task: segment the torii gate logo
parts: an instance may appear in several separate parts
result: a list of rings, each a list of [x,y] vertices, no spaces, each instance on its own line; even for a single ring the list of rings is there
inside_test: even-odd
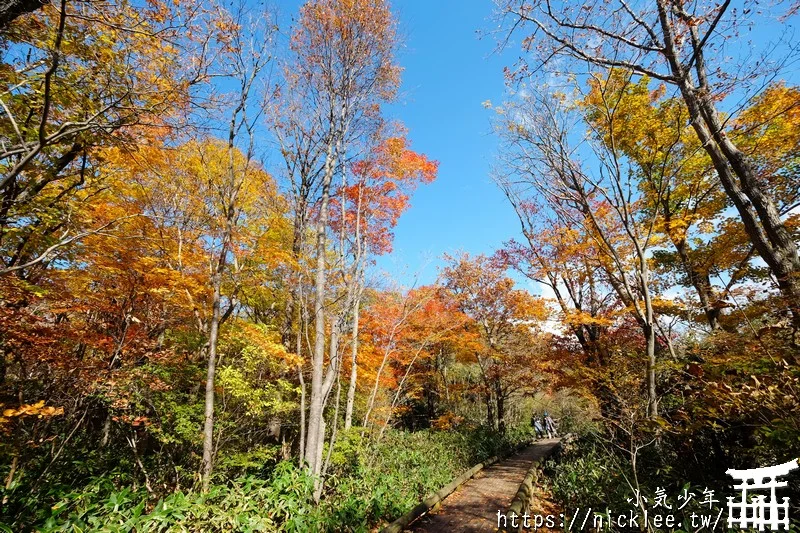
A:
[[[787,486],[787,481],[778,481],[777,478],[785,476],[791,471],[798,468],[798,459],[786,463],[769,467],[741,470],[729,469],[725,472],[739,482],[733,487],[741,491],[741,500],[737,501],[732,497],[728,497],[728,527],[754,528],[763,531],[767,525],[770,530],[789,529],[789,497],[783,497],[780,503],[776,496],[776,489]],[[762,494],[749,495],[748,491],[764,490],[769,489],[769,500]]]

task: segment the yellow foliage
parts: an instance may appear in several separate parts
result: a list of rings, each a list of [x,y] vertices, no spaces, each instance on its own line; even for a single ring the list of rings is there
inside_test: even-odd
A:
[[[35,416],[38,418],[43,418],[61,415],[64,413],[63,407],[45,406],[45,401],[41,400],[33,404],[24,404],[16,409],[10,408],[4,409],[0,418],[0,425],[9,422],[11,418],[20,417],[18,418]]]

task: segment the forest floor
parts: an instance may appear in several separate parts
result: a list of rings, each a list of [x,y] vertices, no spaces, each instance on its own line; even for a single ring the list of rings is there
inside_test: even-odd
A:
[[[485,533],[498,531],[498,511],[505,514],[533,461],[549,455],[558,443],[560,439],[545,439],[537,442],[516,455],[484,469],[443,501],[439,509],[427,514],[412,524],[406,531],[417,533],[442,533],[446,532]]]

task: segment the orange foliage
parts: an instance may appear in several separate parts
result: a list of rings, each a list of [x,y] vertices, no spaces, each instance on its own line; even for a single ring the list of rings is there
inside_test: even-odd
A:
[[[355,178],[355,183],[344,186],[333,203],[332,216],[332,225],[338,232],[344,223],[346,232],[350,235],[361,234],[369,250],[378,255],[391,252],[392,232],[402,214],[409,206],[410,196],[419,183],[426,184],[435,180],[439,163],[409,149],[405,137],[390,137],[382,142],[366,157],[353,163],[351,169]],[[345,202],[343,222],[341,202]]]

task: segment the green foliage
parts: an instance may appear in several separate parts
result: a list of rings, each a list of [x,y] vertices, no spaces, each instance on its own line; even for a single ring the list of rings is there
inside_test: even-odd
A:
[[[281,378],[265,379],[286,372],[295,359],[280,342],[278,334],[265,325],[251,323],[241,320],[236,320],[224,328],[220,343],[219,349],[228,364],[218,371],[218,383],[231,399],[241,404],[248,416],[262,416],[270,414],[286,414],[297,407],[294,399],[297,394],[297,388],[288,381]]]
[[[270,531],[293,532],[320,531],[369,531],[377,524],[390,521],[405,513],[427,495],[439,489],[476,463],[506,452],[531,438],[530,427],[510,428],[504,437],[484,428],[446,432],[430,430],[415,432],[388,430],[378,443],[362,439],[359,427],[342,433],[333,451],[327,487],[319,506],[313,503],[314,483],[305,470],[288,461],[278,462],[266,478],[248,476],[213,485],[206,494],[196,491],[174,491],[157,500],[143,488],[133,489],[129,477],[114,471],[92,477],[78,490],[61,485],[18,504],[31,512],[20,514],[8,524],[15,529],[33,528],[42,532],[68,531],[72,532],[95,531],[99,532]],[[223,459],[220,470],[262,466],[276,460],[277,448],[265,446]]]
[[[102,532],[137,531],[142,532],[236,531],[241,532],[270,531],[299,532],[313,530],[323,519],[319,509],[312,504],[313,480],[301,469],[288,462],[278,464],[268,481],[251,477],[238,478],[226,484],[212,486],[207,493],[177,491],[153,504],[144,491],[135,491],[127,487],[118,489],[107,479],[99,479],[79,492],[71,492],[63,495],[61,500],[49,510],[49,514],[35,527],[42,532],[68,531],[73,532],[91,531]]]
[[[630,496],[630,489],[625,481],[625,467],[619,457],[609,453],[605,448],[598,443],[598,437],[593,434],[588,434],[575,441],[565,445],[557,458],[549,459],[544,466],[552,487],[552,495],[563,508],[591,507],[597,509],[603,509],[607,507],[628,508],[626,498]]]
[[[641,516],[642,509],[635,507],[637,490],[644,508],[653,509],[657,492],[661,489],[673,507],[670,513],[676,516],[676,523],[684,524],[684,529],[669,530],[680,532],[693,531],[686,527],[692,523],[692,515],[715,515],[726,506],[726,496],[736,496],[730,485],[731,479],[724,474],[716,479],[699,476],[679,467],[679,458],[670,450],[676,446],[666,434],[658,445],[654,442],[637,451],[637,461],[642,462],[635,470],[628,454],[619,448],[610,446],[609,434],[589,433],[565,446],[559,456],[548,460],[545,464],[545,483],[549,483],[550,492],[558,508],[568,509],[589,508],[601,510],[610,509],[617,513],[625,513],[632,510]],[[705,490],[710,490],[711,498],[717,501],[711,505],[703,503]],[[800,522],[792,520],[789,531],[800,531]],[[683,503],[677,500],[680,494],[685,498]],[[790,491],[795,489],[790,481]]]
[[[443,431],[427,430],[412,432],[389,430],[378,443],[362,442],[359,428],[354,428],[339,439],[332,455],[332,471],[326,496],[326,513],[337,531],[369,531],[371,526],[382,521],[391,521],[405,513],[430,493],[434,492],[474,465],[493,456],[506,453],[523,442],[529,441],[532,437],[530,427],[509,428],[504,437],[483,427],[459,431]]]
[[[199,442],[198,427],[202,426],[203,415],[203,404],[199,395],[192,390],[193,385],[203,379],[204,369],[199,365],[178,366],[174,365],[149,365],[141,368],[128,388],[132,393],[131,401],[134,412],[150,416],[150,423],[147,427],[147,432],[163,444],[177,446],[194,446]],[[170,385],[161,387],[153,387],[154,381]]]

